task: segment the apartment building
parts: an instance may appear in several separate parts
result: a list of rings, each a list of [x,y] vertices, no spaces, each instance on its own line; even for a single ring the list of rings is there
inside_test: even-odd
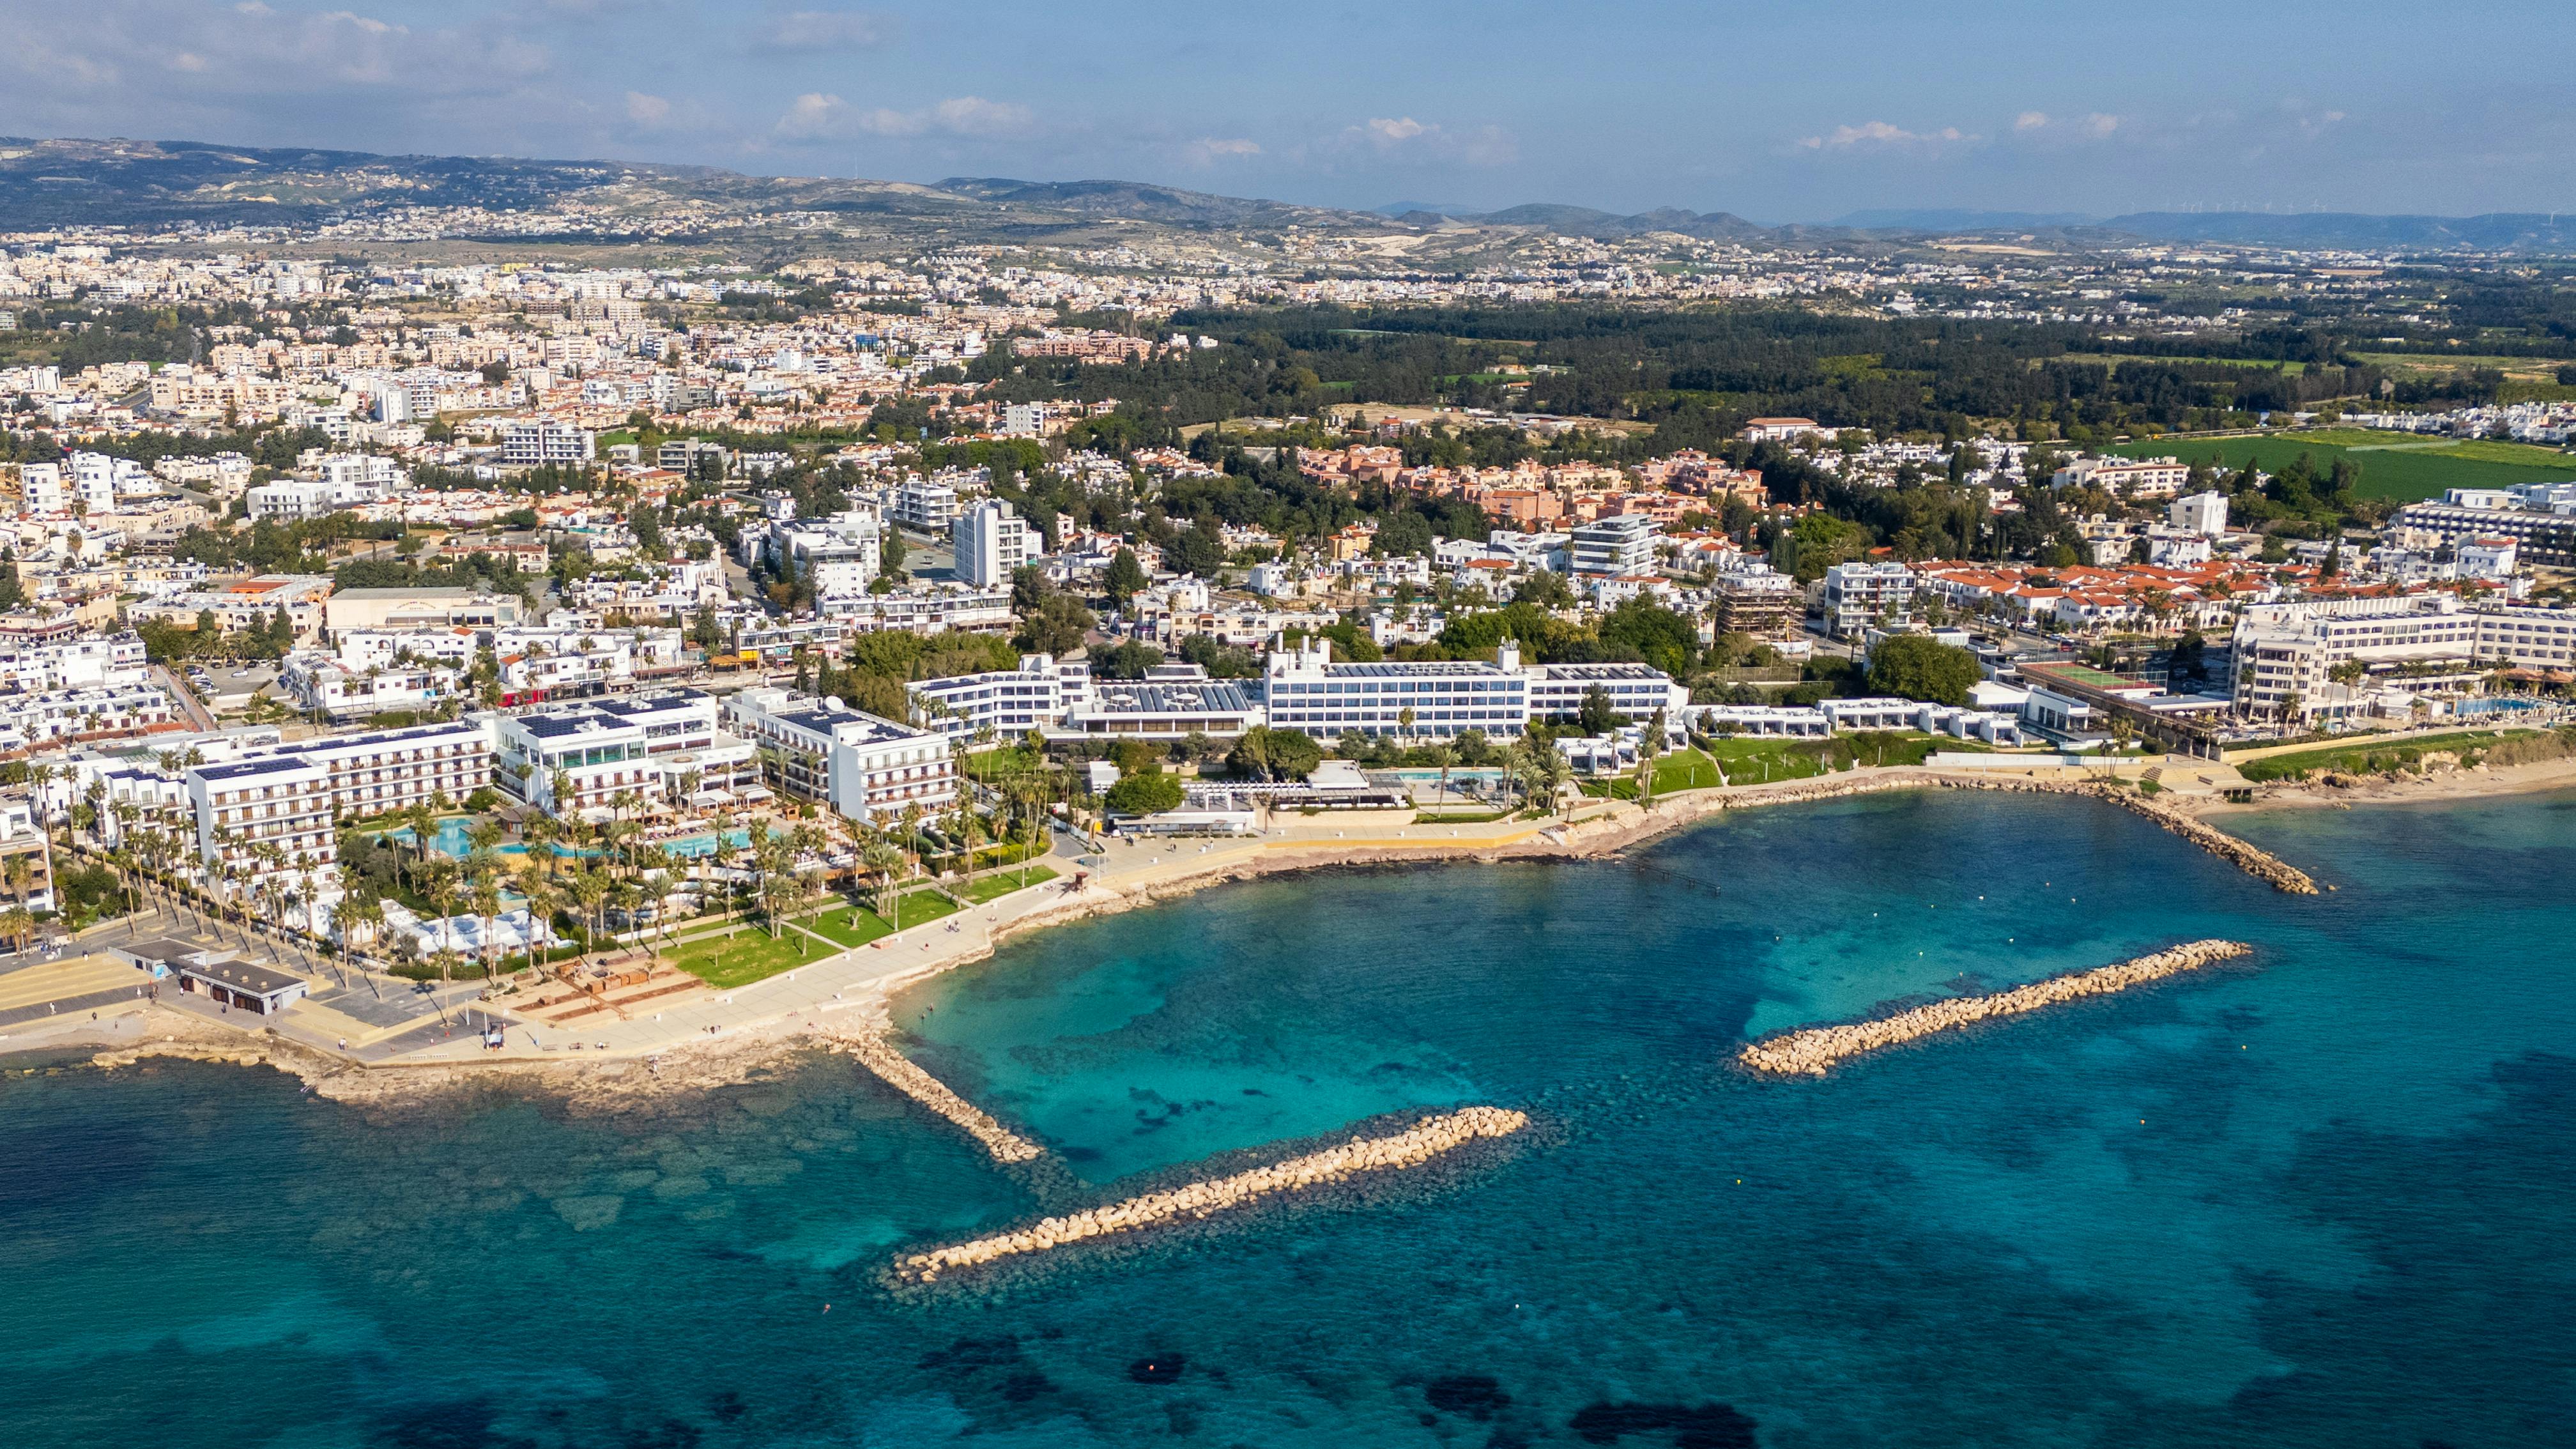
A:
[[[1585,576],[1610,576],[1649,571],[1654,567],[1657,526],[1652,516],[1629,513],[1611,516],[1573,528],[1567,552],[1570,572]]]
[[[754,745],[724,728],[724,711],[716,698],[698,690],[677,690],[633,698],[590,701],[489,716],[485,722],[504,789],[548,814],[569,818],[593,811],[618,812],[620,797],[632,795],[645,804],[721,805],[737,799],[765,799]]]
[[[312,759],[293,755],[275,755],[192,768],[185,779],[195,821],[198,853],[212,888],[226,899],[251,899],[268,877],[283,877],[308,899],[339,896],[330,770]]]
[[[731,695],[725,706],[727,720],[746,737],[768,748],[774,763],[773,782],[788,795],[823,802],[853,821],[883,821],[913,806],[927,812],[947,809],[958,799],[955,768],[946,736],[855,711],[838,699],[818,699],[779,688],[757,688]]]
[[[2444,501],[2412,503],[2398,510],[2388,525],[2398,536],[2429,545],[2456,545],[2467,539],[2510,538],[2516,545],[2521,564],[2576,569],[2576,484],[2542,485],[2503,490],[2449,490]]]
[[[1051,737],[1175,741],[1197,735],[1221,740],[1237,737],[1263,721],[1265,713],[1260,695],[1243,681],[1212,679],[1200,665],[1167,664],[1148,669],[1145,679],[1133,681],[1093,679],[1082,696],[1069,703]]]
[[[19,642],[0,636],[0,689],[48,692],[86,688],[140,685],[148,680],[149,670],[145,647],[139,635],[129,631],[111,635],[82,637],[50,642]]]
[[[1688,703],[1688,690],[1665,674],[1640,662],[1545,664],[1527,667],[1529,718],[1536,720],[1571,719],[1577,715],[1585,698],[1596,688],[1603,690],[1622,719],[1633,724],[1649,720],[1660,708],[1673,720]],[[1500,652],[1506,668],[1518,660],[1518,649],[1508,645]]]
[[[915,717],[922,727],[942,734],[954,744],[963,744],[990,730],[991,737],[1005,741],[1021,739],[1030,730],[1058,725],[1067,709],[1087,696],[1091,683],[1087,662],[1061,662],[1046,654],[1023,655],[1016,669],[912,682],[905,685],[914,702]]]
[[[981,589],[958,584],[916,584],[889,593],[825,597],[818,602],[818,613],[833,624],[834,637],[846,632],[862,633],[897,629],[926,634],[955,630],[1007,634],[1017,626],[1008,584]],[[747,629],[744,642],[747,649],[752,634]]]
[[[2560,670],[2576,669],[2576,611],[2523,608],[2470,608],[2452,594],[2380,597],[2248,606],[2238,621],[2234,638],[2236,666],[2234,705],[2239,713],[2267,717],[2327,713],[2346,692],[2332,677],[2340,667],[2357,662],[2367,671],[2421,677],[2426,667],[2454,666],[2452,673],[2463,678],[2491,665]]]
[[[580,467],[594,461],[596,435],[556,419],[542,418],[509,423],[502,429],[502,465],[532,467],[549,464]]]
[[[336,721],[363,719],[382,713],[435,710],[449,700],[467,696],[470,684],[458,668],[443,664],[375,665],[355,670],[333,657],[310,653],[288,655],[278,675],[281,688],[305,710],[321,712]]]
[[[468,588],[353,588],[329,594],[321,610],[323,621],[335,639],[350,631],[410,632],[500,628],[519,624],[523,602],[517,595],[501,595]]]
[[[2229,501],[2226,495],[2215,490],[2172,499],[2167,508],[2168,523],[2174,529],[2215,539],[2225,534],[2227,528]]]
[[[1017,570],[1043,552],[1043,537],[1016,514],[1010,503],[988,499],[959,514],[953,527],[954,577],[970,587],[988,589],[1007,584]]]
[[[914,477],[903,481],[893,489],[887,501],[887,514],[896,522],[922,532],[937,534],[949,532],[959,516],[961,505],[954,485],[926,478]]]
[[[2175,458],[2136,460],[2114,457],[2079,459],[2059,469],[2051,478],[2052,487],[2094,486],[2135,499],[2172,498],[2188,485],[2190,468]]]
[[[766,546],[773,563],[782,567],[792,561],[802,576],[810,578],[818,596],[848,597],[865,595],[881,571],[881,521],[874,509],[853,509],[826,519],[781,522],[771,525]]]
[[[288,479],[249,488],[244,497],[251,520],[289,521],[316,518],[338,511],[377,501],[382,496],[378,487],[364,482]]]
[[[1872,625],[1898,625],[1908,621],[1916,582],[1913,572],[1904,564],[1894,562],[1836,563],[1824,575],[1822,596],[1827,624],[1836,637],[1854,637]]]
[[[1269,653],[1265,677],[1268,722],[1272,728],[1297,730],[1323,740],[1354,730],[1373,735],[1407,732],[1416,737],[1449,738],[1471,729],[1499,738],[1519,735],[1529,719],[1529,679],[1518,669],[1477,661],[1335,663],[1329,640],[1318,639]]]

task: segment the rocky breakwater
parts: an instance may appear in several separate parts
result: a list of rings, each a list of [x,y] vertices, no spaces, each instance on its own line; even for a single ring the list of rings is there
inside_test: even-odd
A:
[[[2025,1013],[2086,996],[2112,994],[2250,953],[2250,947],[2242,943],[2208,938],[2114,965],[2054,977],[1996,993],[1937,1002],[1880,1019],[1796,1030],[1743,1047],[1737,1060],[1754,1071],[1775,1075],[1824,1075],[1831,1066],[1846,1059],[1982,1021]]]
[[[1749,787],[1724,799],[1719,808],[1809,802],[1895,790],[1927,787],[2005,793],[2075,795],[2103,800],[2140,815],[2287,894],[2316,895],[2320,890],[2310,876],[2263,850],[2137,790],[2099,781],[2049,781],[2023,777],[1944,774],[1909,768],[1827,775],[1784,785]]]
[[[2167,830],[2232,863],[2284,893],[2316,896],[2320,890],[2311,877],[2255,846],[2141,793],[2114,787],[2093,789],[2095,794],[2157,823]]]
[[[1044,1149],[1010,1131],[988,1114],[972,1105],[895,1049],[881,1034],[866,1033],[832,1036],[827,1043],[832,1049],[849,1054],[889,1085],[955,1125],[986,1148],[996,1161],[1007,1165],[1032,1162],[1044,1156]]]
[[[1414,1168],[1478,1139],[1507,1137],[1529,1125],[1521,1111],[1473,1105],[1450,1114],[1426,1118],[1409,1130],[1389,1137],[1362,1138],[1276,1164],[1039,1221],[1029,1227],[899,1258],[889,1271],[895,1283],[933,1283],[945,1272],[1165,1224],[1205,1218],[1274,1195],[1312,1190],[1366,1173]]]

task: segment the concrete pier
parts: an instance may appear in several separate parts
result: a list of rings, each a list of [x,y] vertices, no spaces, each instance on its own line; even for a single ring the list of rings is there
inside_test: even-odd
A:
[[[1825,1075],[1829,1067],[1847,1059],[1981,1021],[2025,1013],[2081,997],[2115,993],[2251,952],[2244,943],[2207,938],[2119,964],[2054,977],[1993,994],[1941,1001],[1877,1020],[1796,1030],[1744,1046],[1737,1057],[1748,1069],[1772,1075]]]
[[[1389,1137],[1363,1138],[1266,1167],[1144,1195],[1110,1205],[1042,1220],[1026,1228],[899,1258],[889,1271],[894,1283],[928,1284],[937,1281],[941,1273],[1168,1223],[1203,1218],[1277,1194],[1305,1191],[1365,1173],[1413,1168],[1477,1139],[1505,1137],[1528,1126],[1523,1112],[1474,1105],[1446,1115],[1427,1118],[1409,1130]]]

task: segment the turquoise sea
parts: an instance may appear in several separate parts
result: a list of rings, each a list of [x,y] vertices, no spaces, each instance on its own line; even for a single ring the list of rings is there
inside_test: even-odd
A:
[[[2576,1443],[2576,797],[2236,816],[2237,828],[2341,889],[2313,900],[2281,896],[2130,815],[2081,801],[1929,793],[1739,813],[1612,861],[1340,872],[1251,883],[1030,938],[901,1002],[918,1059],[1112,1192],[1389,1113],[1487,1101],[1532,1113],[1524,1139],[1409,1180],[911,1299],[877,1286],[891,1253],[1027,1215],[1034,1199],[951,1131],[831,1058],[678,1107],[600,1117],[501,1093],[437,1107],[360,1111],[308,1096],[273,1072],[194,1065],[0,1079],[0,1442],[15,1446],[509,1446],[1666,1445],[2534,1446]],[[1727,1064],[1746,1034],[2107,962],[2210,934],[2257,942],[2253,963],[1929,1042],[1809,1082],[1753,1082]]]

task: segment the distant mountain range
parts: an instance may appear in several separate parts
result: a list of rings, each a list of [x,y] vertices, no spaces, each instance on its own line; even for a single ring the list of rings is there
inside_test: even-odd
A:
[[[1146,229],[1271,232],[1290,226],[1367,233],[1426,232],[1471,251],[1485,239],[1537,231],[1617,240],[1656,232],[1758,245],[1906,245],[1940,237],[2043,232],[2052,244],[2082,247],[2132,239],[2359,250],[2477,250],[2576,255],[2576,219],[2529,212],[2453,217],[2341,213],[2147,212],[2102,218],[2076,213],[1897,208],[1854,212],[1825,225],[1762,226],[1731,213],[1667,208],[1627,215],[1572,205],[1533,203],[1487,211],[1408,201],[1367,213],[1118,180],[1044,182],[955,176],[930,185],[862,179],[754,176],[712,167],[633,162],[385,155],[340,150],[233,147],[182,141],[0,139],[0,224],[17,230],[66,225],[291,224],[417,205],[538,210],[578,197],[589,235],[616,235],[623,217],[657,241],[689,239],[669,218],[681,211],[736,219],[789,211],[832,214],[850,239],[926,243],[1094,238]]]
[[[1833,226],[1876,232],[1943,233],[2082,229],[2154,240],[2359,250],[2477,250],[2561,253],[2576,249],[2576,214],[2492,213],[2468,217],[2347,213],[2145,212],[2103,217],[2080,214],[1932,210],[1862,210],[1837,219]]]

